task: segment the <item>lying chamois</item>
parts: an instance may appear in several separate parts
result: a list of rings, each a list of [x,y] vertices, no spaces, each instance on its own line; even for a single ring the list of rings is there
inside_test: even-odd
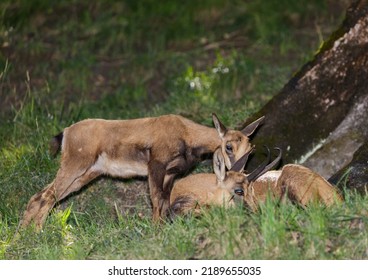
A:
[[[257,210],[260,202],[264,202],[268,195],[281,201],[285,201],[288,197],[292,202],[304,207],[313,202],[320,202],[327,206],[343,200],[336,187],[332,185],[321,176],[308,168],[297,164],[286,164],[281,170],[275,171],[269,171],[255,181],[248,184],[243,184],[243,193],[239,192],[238,193],[243,196],[245,204],[253,211]]]
[[[61,163],[55,179],[43,190],[31,197],[20,225],[24,227],[34,221],[37,228],[41,228],[49,212],[57,202],[80,189],[89,182],[101,175],[108,175],[123,178],[129,178],[137,176],[148,176],[148,180],[153,210],[153,219],[158,220],[168,207],[169,197],[173,181],[178,174],[182,174],[189,169],[206,154],[213,153],[219,146],[225,153],[225,161],[228,167],[252,148],[248,138],[263,120],[263,116],[240,131],[227,129],[220,121],[214,113],[213,116],[214,128],[204,126],[177,115],[167,115],[159,117],[128,120],[116,120],[88,119],[73,124],[53,139],[53,149],[56,153],[61,148]]]
[[[230,207],[234,206],[236,202],[242,202],[241,194],[243,193],[243,186],[255,180],[260,176],[272,168],[281,158],[277,158],[273,163],[267,165],[270,159],[270,155],[268,155],[268,159],[264,162],[251,173],[246,176],[242,171],[248,159],[249,154],[254,150],[249,151],[233,165],[230,171],[226,172],[225,162],[225,158],[220,149],[215,151],[213,158],[213,165],[214,173],[202,173],[189,176],[181,179],[175,182],[170,197],[170,207],[167,214],[171,217],[181,214],[186,214],[191,211],[197,214],[201,208],[215,205],[217,206]]]
[[[270,154],[268,149],[268,156],[267,160],[254,170],[251,174],[247,175],[242,172],[244,166],[251,151],[236,162],[230,171],[225,172],[222,153],[217,150],[214,154],[214,168],[215,174],[198,174],[186,177],[180,180],[175,183],[170,197],[170,202],[169,215],[185,214],[193,210],[196,214],[200,208],[204,206],[215,205],[227,207],[231,207],[239,197],[243,197],[244,204],[254,211],[257,211],[260,202],[264,202],[269,194],[273,197],[282,200],[288,198],[292,201],[304,207],[313,201],[320,201],[328,206],[338,201],[342,201],[342,198],[337,189],[320,176],[309,169],[300,165],[292,164],[285,165],[280,171],[270,171],[281,159],[281,150],[277,148],[280,152],[276,159],[267,165],[270,160]]]

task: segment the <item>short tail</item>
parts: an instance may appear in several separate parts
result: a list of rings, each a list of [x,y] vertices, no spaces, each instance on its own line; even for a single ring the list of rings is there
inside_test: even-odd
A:
[[[56,155],[59,151],[60,150],[63,138],[63,132],[60,133],[52,138],[50,141],[50,145],[49,150],[50,148],[50,153],[52,156],[56,156]]]

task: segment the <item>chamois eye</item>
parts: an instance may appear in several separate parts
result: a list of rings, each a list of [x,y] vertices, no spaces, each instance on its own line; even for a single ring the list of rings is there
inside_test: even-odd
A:
[[[229,143],[227,143],[226,146],[226,152],[230,153],[233,152],[233,148],[231,144]]]
[[[234,190],[235,194],[236,194],[240,196],[243,196],[244,194],[244,193],[243,189],[236,189]]]

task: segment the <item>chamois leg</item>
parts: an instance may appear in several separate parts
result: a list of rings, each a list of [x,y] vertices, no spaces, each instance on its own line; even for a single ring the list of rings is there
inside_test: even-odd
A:
[[[100,175],[100,173],[90,168],[82,173],[80,172],[71,174],[67,172],[66,173],[64,169],[60,169],[54,181],[41,191],[33,196],[31,198],[28,204],[22,220],[20,226],[24,227],[28,226],[31,222],[34,222],[37,229],[41,229],[49,212],[54,206],[57,202],[64,198],[71,193],[77,191],[86,184]]]
[[[165,174],[165,166],[163,163],[156,161],[151,161],[148,166],[148,179],[150,194],[153,210],[153,220],[157,222],[161,219],[160,218],[161,209],[164,203],[163,190],[163,185]]]
[[[176,158],[170,162],[168,164],[166,168],[166,172],[163,183],[163,191],[162,198],[161,213],[160,213],[162,218],[166,218],[170,207],[170,196],[173,185],[175,179],[179,174],[183,174],[193,166],[196,161],[194,157],[190,157],[188,154],[184,156],[183,155]]]
[[[19,225],[24,228],[27,227],[33,220],[35,223],[37,228],[40,229],[49,211],[54,205],[56,200],[55,197],[55,190],[54,186],[55,184],[55,180],[41,191],[32,196],[30,200],[27,205],[26,210],[23,215],[23,217]]]
[[[167,217],[167,213],[169,209],[170,205],[170,196],[173,185],[174,180],[176,176],[176,174],[166,174],[164,177],[163,185],[163,189],[162,198],[160,209],[160,214],[161,218],[165,218]]]

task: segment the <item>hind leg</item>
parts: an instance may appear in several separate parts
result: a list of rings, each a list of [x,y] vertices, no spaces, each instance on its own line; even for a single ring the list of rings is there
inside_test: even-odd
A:
[[[49,212],[54,206],[57,202],[69,195],[71,193],[77,191],[82,187],[100,175],[99,172],[91,168],[86,171],[82,173],[78,173],[68,174],[62,169],[60,169],[54,181],[41,191],[33,196],[31,198],[28,204],[21,223],[21,227],[25,227],[34,222],[37,229],[41,229]]]

